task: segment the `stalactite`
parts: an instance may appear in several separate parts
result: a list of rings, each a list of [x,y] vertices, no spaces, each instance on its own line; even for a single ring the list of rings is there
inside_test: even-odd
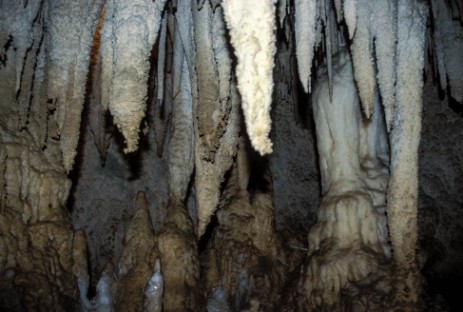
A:
[[[447,89],[447,75],[445,63],[444,58],[444,50],[441,37],[439,30],[436,29],[434,32],[434,35],[432,39],[434,46],[434,52],[436,65],[436,71],[439,78],[439,82],[442,89]]]
[[[343,6],[344,12],[344,18],[348,27],[349,37],[351,39],[353,38],[356,31],[357,23],[357,0],[344,0],[344,8]]]
[[[391,149],[391,173],[388,190],[387,212],[388,216],[390,235],[394,258],[399,269],[404,274],[403,279],[406,284],[396,299],[400,302],[416,304],[419,299],[421,288],[416,255],[418,230],[417,226],[418,168],[418,149],[420,138],[421,124],[423,79],[422,81],[424,45],[427,14],[427,7],[418,1],[412,1],[398,0],[398,18],[397,67],[396,108],[394,113],[393,128],[390,135]]]
[[[49,49],[48,82],[48,98],[54,101],[57,111],[54,115],[58,130],[51,135],[59,137],[64,166],[67,172],[71,170],[73,165],[79,138],[81,117],[83,106],[88,68],[93,35],[97,25],[103,0],[93,1],[86,0],[63,3],[54,2],[49,4],[48,18],[49,24],[46,40]]]
[[[239,106],[239,102],[236,87],[232,86],[230,93],[231,109],[229,113],[229,119],[226,130],[220,141],[220,146],[213,163],[202,160],[197,160],[197,173],[196,177],[197,195],[197,204],[198,226],[197,235],[200,236],[204,233],[212,215],[215,211],[219,202],[219,196],[220,188],[225,173],[231,166],[237,149],[238,135],[240,129]],[[197,144],[196,148],[202,155],[202,147]]]
[[[103,107],[102,100],[102,87],[104,84],[102,75],[103,71],[102,70],[103,63],[99,50],[101,43],[101,38],[100,33],[103,20],[103,12],[100,16],[100,21],[94,36],[94,45],[91,52],[90,75],[91,86],[90,89],[90,96],[88,102],[88,121],[90,130],[93,136],[94,142],[100,156],[100,163],[104,167],[113,132],[113,128],[108,121],[108,111]]]
[[[358,90],[365,116],[369,118],[372,112],[374,103],[374,95],[376,84],[373,53],[373,34],[371,33],[370,20],[370,14],[371,14],[368,0],[359,0],[356,7],[357,13],[357,26],[351,49],[353,59],[354,75],[357,82]]]
[[[324,39],[325,37],[326,56],[327,72],[328,76],[329,88],[329,95],[330,99],[332,98],[333,88],[333,71],[332,60],[333,48],[335,48],[332,43],[333,40],[336,35],[335,27],[337,26],[333,23],[330,17],[331,9],[330,2],[329,0],[325,0],[323,6],[324,4],[324,12],[321,14],[324,14],[323,19],[324,20],[325,34]]]
[[[193,15],[194,5],[192,1],[182,1],[177,6],[175,15],[176,27],[178,29],[183,47],[184,53],[186,60],[190,79],[194,85],[194,77],[196,53],[195,48],[195,40]]]
[[[201,139],[203,145],[205,145],[205,154],[200,156],[210,161],[214,158],[214,155],[218,147],[218,142],[224,131],[224,124],[227,120],[226,115],[228,108],[227,102],[220,99],[219,94],[218,64],[216,63],[213,46],[213,40],[222,39],[222,46],[225,43],[223,38],[213,38],[213,22],[214,14],[210,6],[207,2],[195,15],[195,22],[196,60],[198,99],[196,103],[195,112],[199,134],[197,139]],[[228,63],[229,68],[230,64],[229,58],[224,57],[223,60]],[[227,47],[225,45],[222,49]]]
[[[194,166],[194,127],[192,118],[193,114],[192,102],[191,83],[187,62],[185,58],[180,37],[178,30],[176,30],[175,37],[174,51],[175,51],[173,71],[174,78],[173,89],[174,99],[172,117],[172,124],[173,126],[171,134],[169,152],[169,187],[170,197],[183,202],[185,198],[188,186]]]
[[[238,85],[242,99],[242,104],[247,131],[254,148],[263,155],[271,153],[272,149],[272,144],[268,136],[271,128],[270,111],[273,83],[272,79],[275,49],[275,37],[274,33],[275,21],[275,9],[273,1],[260,0],[250,3],[244,0],[224,0],[222,4],[227,25],[230,31],[231,42],[238,60],[237,71]]]
[[[302,0],[297,0],[295,4],[295,27],[296,49],[298,64],[299,76],[305,92],[310,92],[312,59],[314,54],[314,49],[316,42],[315,30],[319,13],[319,6],[316,0],[310,0],[306,1]]]
[[[47,89],[46,82],[46,60],[45,45],[42,38],[42,44],[38,53],[37,58],[36,69],[34,73],[34,82],[32,91],[31,114],[32,119],[37,119],[38,125],[37,133],[39,145],[43,148],[46,146],[49,114],[48,106],[46,98],[46,94],[45,90]]]
[[[107,1],[104,6],[101,13],[103,17],[103,23],[100,34],[100,47],[99,54],[102,62],[101,67],[101,106],[103,111],[108,111],[109,107],[113,69],[114,56],[113,53],[112,41],[114,24],[114,17],[115,1]]]
[[[284,22],[287,16],[287,12],[288,12],[290,8],[289,9],[290,3],[287,1],[289,0],[279,0],[278,3],[278,15],[280,28],[283,28],[284,26]]]
[[[339,24],[342,21],[343,17],[343,12],[342,1],[340,0],[334,0],[334,5],[336,13],[336,20]]]
[[[157,153],[158,157],[162,157],[168,134],[172,116],[173,96],[172,86],[174,73],[172,71],[174,36],[169,36],[170,33],[174,34],[174,19],[172,15],[165,13],[163,19],[163,26],[165,29],[161,29],[161,40],[159,44],[160,54],[158,57],[158,83],[157,88],[158,91],[156,103],[152,104],[154,111],[154,123],[155,139],[157,147]],[[164,56],[165,65],[159,64],[162,52]],[[159,71],[164,67],[164,73],[159,75]],[[162,38],[162,31],[165,31],[165,38]]]
[[[158,56],[157,60],[158,62],[157,67],[158,65],[157,72],[157,86],[156,103],[158,106],[160,102],[161,106],[164,98],[164,79],[165,74],[166,60],[167,26],[167,14],[164,14],[163,19],[162,17],[159,39],[159,43]]]
[[[382,98],[388,132],[391,128],[394,113],[395,97],[396,73],[396,30],[396,19],[397,13],[396,2],[392,1],[376,1],[370,5],[374,8],[371,11],[372,17],[372,26],[375,38],[375,52],[377,68],[377,76]]]
[[[215,211],[219,202],[220,187],[224,174],[231,166],[235,152],[239,128],[238,105],[236,90],[231,71],[231,59],[227,45],[222,9],[218,7],[214,13],[206,3],[195,17],[197,36],[196,66],[197,74],[197,99],[195,103],[195,115],[197,119],[195,127],[195,160],[196,198],[198,221],[198,228],[197,233],[200,237],[204,232],[211,216]]]
[[[157,37],[161,22],[161,16],[166,0],[162,0],[154,2],[147,0],[139,0],[129,3],[125,1],[115,0],[107,6],[114,6],[111,11],[114,16],[108,16],[108,19],[114,18],[109,23],[109,27],[112,27],[112,33],[111,42],[113,55],[111,83],[109,98],[109,108],[114,118],[114,122],[124,136],[127,145],[123,152],[134,152],[138,147],[138,134],[141,121],[145,114],[149,65],[149,55]]]

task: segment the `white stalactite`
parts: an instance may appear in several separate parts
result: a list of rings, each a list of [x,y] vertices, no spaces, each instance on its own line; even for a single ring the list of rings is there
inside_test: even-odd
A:
[[[394,113],[395,97],[396,71],[396,23],[397,10],[395,1],[385,1],[377,0],[371,3],[371,13],[373,17],[372,21],[375,39],[375,50],[376,62],[378,71],[377,76],[384,109],[387,128],[390,132]]]
[[[363,109],[364,114],[368,118],[370,117],[373,109],[374,103],[376,83],[376,78],[374,65],[373,48],[373,34],[371,33],[370,18],[370,8],[369,0],[360,0],[357,4],[357,27],[351,48],[353,65],[354,67],[354,75],[357,82],[357,86]]]
[[[85,88],[89,64],[90,51],[92,44],[93,35],[97,25],[103,0],[96,1],[84,0],[86,1],[56,2],[49,3],[48,18],[48,35],[45,40],[49,51],[48,60],[48,98],[53,100],[56,106],[55,120],[57,124],[57,133],[52,133],[48,135],[60,137],[60,146],[63,156],[64,167],[68,173],[73,165],[80,132],[81,115],[83,107]]]
[[[315,31],[319,14],[318,9],[317,0],[296,0],[295,5],[295,27],[296,49],[298,64],[299,77],[305,92],[310,92],[312,59],[314,54],[314,48],[316,44],[316,38]]]
[[[396,107],[390,139],[391,143],[391,173],[388,190],[388,200],[387,207],[390,235],[394,258],[399,269],[404,271],[408,290],[402,299],[409,302],[417,302],[420,294],[419,272],[417,267],[416,256],[418,228],[417,218],[418,180],[418,149],[420,140],[423,84],[422,75],[424,64],[425,35],[427,14],[427,7],[418,1],[399,0],[398,8],[397,76]]]
[[[246,126],[253,147],[262,155],[272,153],[272,143],[268,137],[271,129],[270,109],[272,100],[274,55],[276,50],[275,45],[275,11],[274,0],[256,0],[251,2],[244,0],[224,0],[222,4],[227,25],[230,31],[231,42],[238,60],[237,71],[238,86],[242,99],[242,104]]]
[[[111,85],[109,92],[109,108],[114,118],[114,122],[125,138],[127,145],[123,152],[129,153],[137,150],[140,123],[145,114],[146,106],[148,74],[150,65],[149,60],[151,50],[156,40],[161,23],[161,16],[166,0],[153,1],[149,0],[138,0],[129,2],[120,0],[115,0],[107,5],[112,7],[112,16],[107,16],[110,20],[114,16],[109,26],[113,28],[105,33],[112,32],[111,43],[113,51]]]
[[[344,18],[348,27],[349,37],[349,39],[352,39],[355,33],[357,25],[357,0],[344,0]]]

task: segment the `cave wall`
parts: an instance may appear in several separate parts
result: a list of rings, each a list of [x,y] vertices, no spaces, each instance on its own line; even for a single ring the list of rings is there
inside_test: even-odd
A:
[[[420,188],[418,210],[419,214],[420,242],[423,252],[422,258],[423,272],[428,280],[429,287],[435,292],[447,295],[451,300],[455,310],[461,305],[458,293],[451,285],[462,282],[463,244],[463,218],[461,193],[462,189],[461,181],[463,173],[462,168],[462,146],[463,117],[460,106],[451,99],[433,80],[429,79],[426,85],[424,96],[423,127],[419,158],[420,162],[419,183]]]

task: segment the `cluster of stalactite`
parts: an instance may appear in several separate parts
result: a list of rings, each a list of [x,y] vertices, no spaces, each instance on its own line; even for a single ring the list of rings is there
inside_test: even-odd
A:
[[[207,263],[211,269],[206,275],[207,295],[213,294],[209,304],[231,309],[272,310],[280,303],[297,306],[300,310],[339,309],[346,305],[361,308],[402,306],[417,310],[420,304],[422,280],[417,263],[417,169],[421,124],[423,73],[435,77],[457,102],[463,102],[462,1],[376,0],[229,0],[169,1],[165,0],[29,1],[0,1],[0,275],[0,290],[7,290],[24,302],[9,302],[35,311],[41,305],[67,311],[77,301],[75,289],[80,289],[81,305],[90,310],[161,309],[158,289],[162,287],[164,311],[194,310],[201,305],[199,260],[197,240],[201,238],[217,209],[218,228],[210,245]],[[76,158],[86,91],[91,90],[89,97],[90,128],[104,165],[111,136],[108,113],[125,140],[124,153],[136,152],[145,126],[147,110],[151,110],[158,156],[165,154],[169,167],[167,216],[162,230],[155,234],[149,221],[148,203],[141,192],[135,200],[136,213],[126,230],[120,266],[104,268],[95,299],[87,299],[89,283],[85,234],[73,230],[65,203],[71,186],[68,177]],[[262,155],[272,153],[270,106],[282,90],[274,88],[274,60],[279,44],[294,47],[297,65],[301,88],[312,95],[323,196],[316,224],[310,229],[308,252],[297,283],[297,300],[289,304],[273,293],[285,273],[281,244],[273,229],[273,202],[269,194],[249,194],[249,169],[246,165],[245,129],[252,147]],[[196,215],[192,221],[184,204],[194,182]],[[376,296],[359,294],[366,284]],[[394,297],[386,306],[377,298]],[[276,28],[286,35],[278,43]],[[272,269],[266,271],[260,266],[264,263]]]

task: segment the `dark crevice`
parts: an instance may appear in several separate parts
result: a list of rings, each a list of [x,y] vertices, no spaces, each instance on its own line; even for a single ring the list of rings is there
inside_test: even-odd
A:
[[[4,51],[2,56],[0,53],[0,65],[5,66],[8,59],[7,54],[9,49],[12,45],[13,40],[13,36],[11,35],[9,35],[8,39],[4,46],[3,45],[3,49]]]

